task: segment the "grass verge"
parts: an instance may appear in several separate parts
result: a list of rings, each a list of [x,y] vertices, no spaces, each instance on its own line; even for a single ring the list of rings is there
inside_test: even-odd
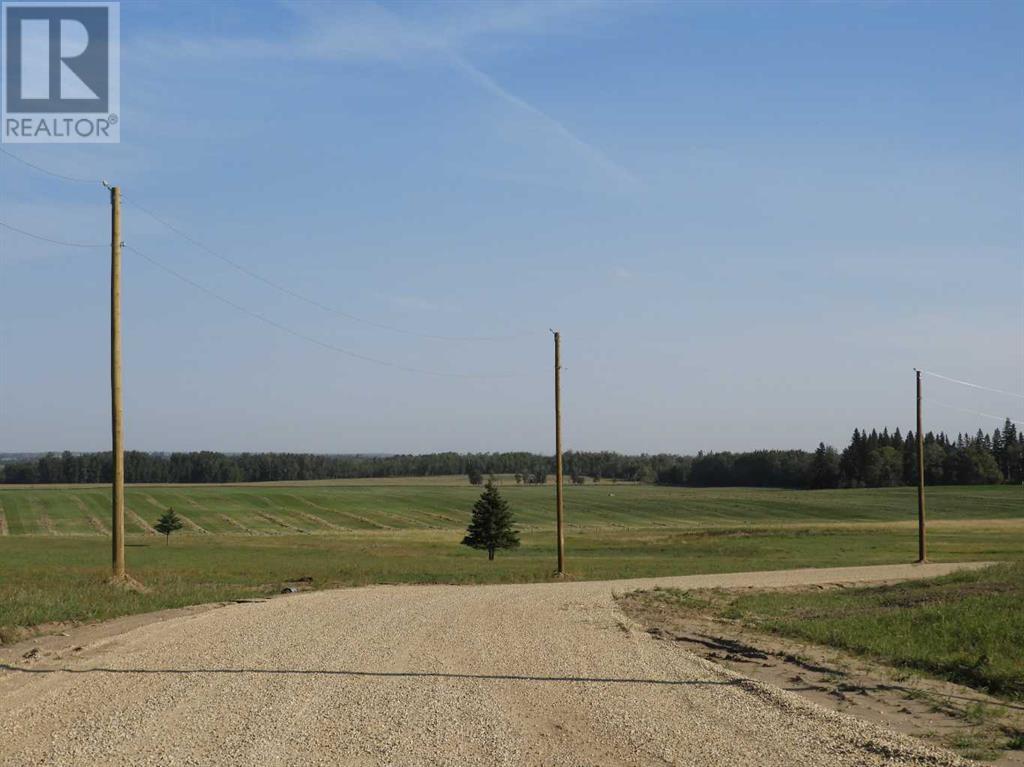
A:
[[[756,591],[744,593],[713,590],[691,592],[660,588],[646,593],[643,598],[682,611],[736,620],[757,630],[837,648],[875,659],[896,667],[914,669],[1014,701],[1024,700],[1024,561],[926,580],[887,585],[825,590]]]

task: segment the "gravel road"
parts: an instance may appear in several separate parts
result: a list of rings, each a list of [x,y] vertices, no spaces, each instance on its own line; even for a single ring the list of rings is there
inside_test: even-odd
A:
[[[961,765],[964,761],[902,735],[821,708],[769,685],[754,682],[651,637],[628,622],[615,606],[612,593],[643,587],[771,586],[887,580],[938,575],[956,568],[950,565],[847,568],[597,582],[488,586],[385,586],[305,593],[257,603],[237,604],[140,626],[79,649],[10,662],[0,672],[0,764],[13,766],[214,765],[761,765]]]

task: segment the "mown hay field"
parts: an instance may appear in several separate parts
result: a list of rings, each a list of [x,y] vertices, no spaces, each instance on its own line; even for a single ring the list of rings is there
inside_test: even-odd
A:
[[[141,593],[112,588],[106,581],[110,565],[110,491],[104,486],[0,486],[0,641],[9,641],[42,624],[93,620],[184,605],[273,594],[300,578],[310,588],[420,582],[470,583],[542,581],[551,578],[554,567],[554,489],[550,486],[528,487],[506,484],[502,487],[522,530],[522,546],[488,563],[486,555],[459,545],[479,488],[469,486],[462,477],[423,482],[361,481],[225,486],[129,486],[127,493],[127,561],[130,574],[147,588]],[[916,557],[916,498],[914,489],[795,491],[756,489],[696,489],[603,483],[566,489],[567,569],[571,578],[596,579],[909,562]],[[930,558],[936,561],[1024,559],[1024,489],[1017,487],[939,487],[928,490]],[[188,521],[167,543],[151,527],[168,506]]]

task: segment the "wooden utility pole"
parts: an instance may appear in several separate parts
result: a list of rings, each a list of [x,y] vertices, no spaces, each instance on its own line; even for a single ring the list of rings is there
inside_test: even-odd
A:
[[[560,577],[564,576],[564,542],[563,519],[563,474],[561,433],[560,358],[560,333],[552,330],[554,337],[554,345],[555,359],[554,368],[555,390],[555,438],[556,460],[556,521],[557,543],[557,570],[556,575]]]
[[[120,311],[121,253],[120,190],[116,185],[110,188],[111,212],[111,376],[113,477],[112,492],[112,557],[113,577],[119,579],[125,577],[124,528],[124,431],[123,425]]]
[[[924,455],[924,438],[922,424],[922,398],[921,371],[916,369],[916,414],[917,436],[917,457],[918,491],[919,552],[918,563],[926,563],[926,531],[925,498]]]

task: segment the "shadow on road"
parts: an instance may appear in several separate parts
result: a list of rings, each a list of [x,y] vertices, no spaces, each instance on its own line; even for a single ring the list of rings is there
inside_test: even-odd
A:
[[[424,678],[477,680],[614,684],[632,684],[678,686],[727,686],[740,684],[740,680],[668,680],[633,678],[513,675],[509,674],[477,674],[438,672],[379,672],[348,670],[312,669],[249,669],[245,668],[229,669],[136,669],[95,667],[75,669],[69,668],[29,668],[0,663],[0,671],[18,672],[29,674],[53,674],[57,673],[78,674],[103,673],[115,674],[192,675],[219,674],[288,675],[312,675],[381,678]]]

